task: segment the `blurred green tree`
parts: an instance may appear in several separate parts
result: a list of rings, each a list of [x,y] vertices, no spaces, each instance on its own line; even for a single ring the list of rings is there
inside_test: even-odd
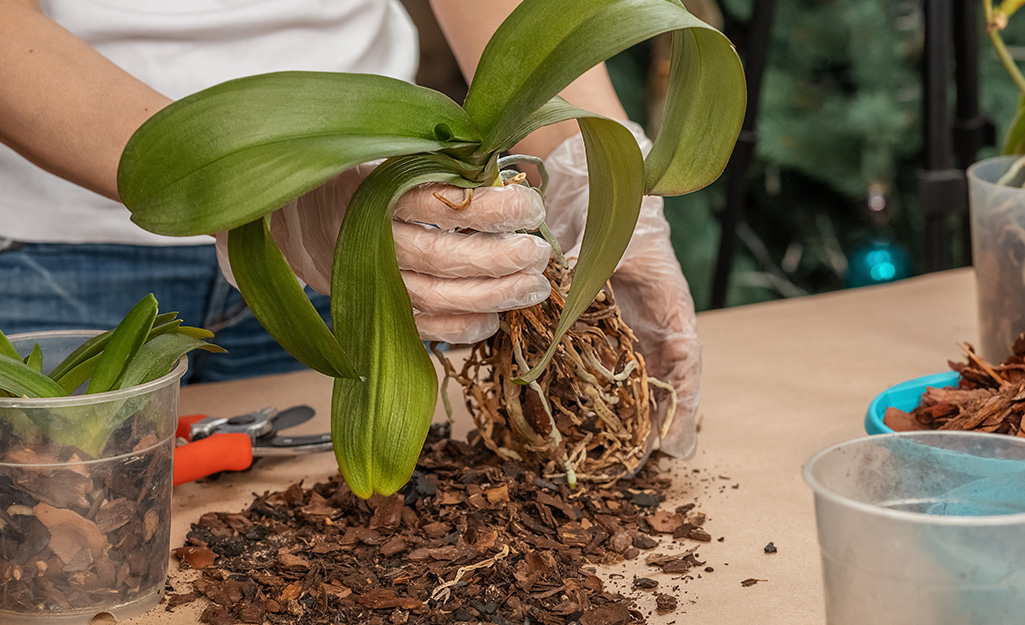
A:
[[[751,198],[738,234],[738,248],[727,301],[728,306],[833,290],[859,283],[850,265],[883,242],[909,254],[913,272],[921,269],[923,219],[919,210],[917,172],[921,167],[922,129],[922,95],[920,71],[924,38],[922,4],[919,0],[795,0],[777,3],[757,125],[756,161],[748,173]],[[700,310],[708,308],[720,233],[718,215],[724,202],[723,179],[713,186],[689,196],[667,199],[667,217],[672,225],[674,244]],[[659,92],[658,44],[628,51],[610,62],[610,70],[632,117],[644,123]],[[997,120],[998,136],[1003,136],[1019,95],[983,34],[982,9],[979,5],[980,106]],[[745,31],[755,0],[721,0],[722,28],[745,57]],[[1016,43],[1025,41],[1023,24],[1012,24],[1003,35],[1014,55],[1025,56]],[[887,201],[883,214],[869,210],[869,197],[881,188]],[[989,148],[979,158],[996,152]]]

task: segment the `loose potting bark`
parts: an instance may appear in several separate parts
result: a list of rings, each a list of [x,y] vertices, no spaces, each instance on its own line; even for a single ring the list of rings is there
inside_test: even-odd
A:
[[[1002,364],[990,364],[976,354],[972,345],[965,343],[960,345],[965,355],[965,362],[948,362],[950,368],[960,374],[959,385],[945,388],[927,387],[916,407],[909,413],[890,406],[884,416],[884,423],[895,431],[930,430],[958,430],[988,432],[1025,437],[1021,424],[1025,408],[1025,333],[1014,342],[1011,355]]]
[[[671,387],[648,376],[632,331],[623,323],[608,284],[564,337],[554,358],[535,384],[516,383],[549,345],[567,293],[571,273],[553,261],[545,272],[553,287],[551,298],[535,307],[503,314],[499,333],[474,347],[460,372],[436,349],[448,376],[462,385],[468,407],[477,427],[466,443],[451,439],[438,425],[433,428],[412,479],[398,496],[359,500],[338,477],[306,489],[299,483],[283,492],[263,494],[242,514],[209,513],[194,524],[186,545],[176,551],[183,564],[203,571],[190,592],[169,597],[168,609],[204,597],[212,602],[201,618],[206,623],[408,623],[420,625],[467,622],[615,625],[645,621],[631,598],[607,590],[594,567],[646,555],[648,566],[679,579],[701,565],[695,549],[711,539],[692,503],[671,511],[658,508],[669,480],[642,466],[650,451],[651,418],[656,396],[668,405],[666,427],[671,423],[676,396]],[[652,552],[659,534],[690,547],[673,555]],[[677,599],[659,591],[655,607],[661,614],[676,610]],[[653,592],[659,581],[640,577],[632,587],[636,592]]]
[[[126,438],[137,441],[131,454],[94,461],[83,451],[74,447],[45,445],[30,448],[8,442],[19,438],[2,430],[10,424],[0,425],[0,524],[0,622],[4,621],[3,612],[45,616],[73,610],[102,610],[149,595],[163,588],[166,575],[166,552],[169,541],[169,527],[172,449],[170,443],[160,444],[155,435],[136,433],[128,422],[112,437],[121,446]]]
[[[645,616],[629,597],[607,590],[595,567],[646,555],[652,574],[666,581],[687,578],[694,567],[703,566],[695,549],[711,536],[701,528],[705,517],[690,504],[671,510],[659,508],[669,481],[649,465],[631,479],[604,485],[586,485],[572,491],[564,481],[548,481],[532,470],[492,454],[479,434],[472,431],[466,443],[449,438],[445,426],[434,426],[410,484],[396,496],[359,500],[338,477],[308,488],[298,483],[285,491],[259,495],[244,513],[209,512],[193,524],[185,545],[175,551],[184,566],[202,569],[191,591],[169,596],[167,610],[204,597],[211,602],[201,616],[204,623],[388,623],[435,624],[467,622],[611,625],[644,622]],[[664,592],[656,596],[658,612],[672,612],[677,601]],[[652,549],[678,542],[677,553],[669,555]]]

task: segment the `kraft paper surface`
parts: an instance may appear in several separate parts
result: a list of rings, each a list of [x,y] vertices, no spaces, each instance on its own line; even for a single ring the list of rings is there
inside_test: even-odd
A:
[[[663,508],[693,502],[705,513],[712,542],[690,544],[713,571],[691,570],[689,578],[674,578],[644,564],[642,557],[623,565],[599,569],[609,589],[633,596],[650,624],[701,622],[719,625],[821,625],[825,620],[812,494],[800,475],[803,462],[825,446],[865,435],[863,424],[866,408],[876,394],[903,380],[947,370],[947,360],[961,360],[960,342],[977,342],[974,276],[969,268],[912,278],[899,283],[702,313],[697,326],[704,345],[699,450],[689,462],[660,457],[658,465],[675,477]],[[221,475],[218,480],[175,487],[171,548],[182,546],[190,525],[206,511],[242,511],[256,493],[281,490],[301,480],[310,486],[337,471],[332,453],[287,458],[263,458],[249,471]],[[180,413],[230,416],[272,405],[282,408],[305,402],[317,410],[317,416],[295,433],[312,433],[328,429],[331,380],[310,371],[255,379],[187,387],[182,390]],[[629,587],[634,574],[661,580],[660,592],[677,587],[678,608],[673,614],[656,615],[653,595]],[[166,612],[162,606],[128,623],[143,625],[196,623],[205,604],[198,602]],[[453,435],[463,437],[471,424],[456,388],[449,391],[457,412]],[[180,570],[172,557],[170,584],[179,591],[197,572]],[[765,547],[771,541],[778,551],[766,554]],[[761,580],[745,586],[743,580]]]

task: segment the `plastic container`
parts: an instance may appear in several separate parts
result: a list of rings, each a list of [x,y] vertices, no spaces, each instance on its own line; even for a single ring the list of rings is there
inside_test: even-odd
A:
[[[1011,355],[1011,346],[1020,333],[1025,332],[1025,190],[1020,188],[1025,172],[1010,182],[1018,187],[995,184],[1019,156],[1001,156],[980,161],[967,168],[972,243],[973,263],[976,276],[979,329],[978,354],[988,362],[1001,362]]]
[[[90,623],[97,614],[109,613],[119,620],[138,616],[159,603],[166,584],[169,547],[173,448],[178,411],[179,381],[188,368],[184,357],[171,373],[155,381],[129,389],[99,394],[37,399],[0,398],[0,623],[7,625],[73,625]],[[48,371],[95,332],[72,331],[15,335],[10,338],[18,352],[26,355],[37,341],[44,355],[43,371]]]
[[[811,457],[804,466],[804,478],[814,492],[817,526],[822,559],[828,625],[1020,625],[1025,614],[1025,439],[969,432],[908,432],[870,436],[832,446]]]
[[[894,407],[906,412],[913,410],[918,404],[927,387],[935,387],[939,388],[957,386],[960,375],[954,370],[941,373],[933,374],[912,379],[890,387],[878,395],[871,401],[867,411],[864,423],[865,431],[870,434],[894,433],[893,429],[883,423],[887,408]]]

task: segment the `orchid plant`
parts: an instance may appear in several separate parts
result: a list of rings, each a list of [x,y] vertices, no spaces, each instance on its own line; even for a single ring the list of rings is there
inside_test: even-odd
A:
[[[537,377],[556,349],[560,338],[610,277],[629,242],[644,194],[679,195],[699,189],[716,180],[726,165],[741,127],[747,101],[742,63],[728,38],[691,15],[678,0],[524,0],[502,24],[485,49],[462,105],[430,89],[375,75],[298,72],[264,74],[226,82],[184,98],[155,115],[135,133],[123,153],[118,174],[119,191],[135,222],[151,232],[183,236],[228,231],[229,258],[238,287],[255,315],[278,342],[309,367],[333,377],[332,434],[339,468],[353,492],[361,497],[397,492],[411,475],[434,414],[439,387],[435,368],[417,332],[410,302],[397,266],[391,227],[393,204],[407,190],[434,181],[466,188],[501,184],[499,156],[539,127],[575,119],[585,140],[590,194],[586,230],[566,306],[546,354],[521,375],[524,384]],[[625,126],[569,104],[557,94],[585,71],[619,52],[659,34],[672,32],[674,47],[669,93],[659,132],[646,158]],[[268,219],[273,211],[349,168],[376,159],[385,159],[362,183],[345,212],[333,261],[330,328],[319,318],[271,236]]]

